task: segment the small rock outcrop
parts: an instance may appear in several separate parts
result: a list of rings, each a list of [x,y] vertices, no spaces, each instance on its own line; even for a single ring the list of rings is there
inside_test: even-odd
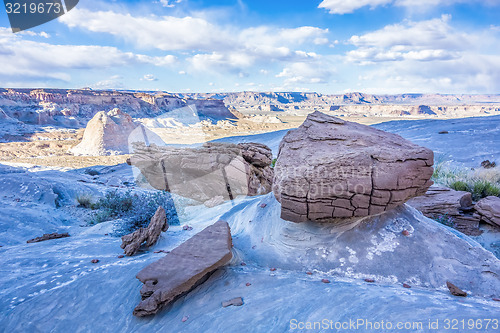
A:
[[[142,143],[133,143],[135,153],[130,160],[130,164],[138,168],[152,187],[161,190],[166,190],[173,193],[202,202],[206,202],[217,197],[218,203],[222,200],[231,200],[240,195],[254,196],[269,193],[272,188],[273,170],[271,166],[272,154],[270,148],[264,145],[255,143],[236,144],[216,143],[208,143],[198,148],[159,147],[153,144],[148,147]]]
[[[454,228],[465,234],[472,236],[479,236],[482,232],[479,228],[479,218],[471,213],[474,207],[472,199],[471,193],[463,191],[456,191],[452,189],[441,186],[431,186],[425,195],[410,199],[407,203],[418,210],[424,215],[432,219],[438,219],[446,217],[451,219]]]
[[[76,146],[71,148],[70,152],[76,155],[87,155],[98,156],[124,154],[129,153],[129,143],[128,139],[130,134],[137,126],[133,121],[131,116],[116,108],[108,112],[101,111],[96,114],[88,123],[85,130],[82,141]]]
[[[164,306],[175,300],[179,296],[191,290],[208,279],[211,273],[228,262],[232,257],[232,240],[229,225],[224,221],[219,221],[200,232],[173,250],[163,258],[151,264],[138,273],[137,277],[144,285],[141,290],[142,300],[134,310],[133,314],[140,317],[156,314]]]
[[[145,242],[147,247],[153,246],[157,241],[162,232],[168,231],[169,226],[166,217],[166,213],[163,207],[159,206],[155,214],[152,218],[147,228],[141,228],[137,230],[130,234],[126,235],[122,237],[122,241],[121,248],[124,249],[124,253],[128,256],[132,256],[138,251],[141,245]]]
[[[35,243],[49,240],[63,238],[70,237],[69,233],[48,233],[50,234],[45,234],[39,237],[34,238],[27,241],[27,243]]]
[[[222,306],[224,307],[235,306],[241,306],[245,303],[243,303],[243,299],[240,297],[239,297],[226,301],[222,302]]]
[[[489,196],[482,199],[476,203],[475,207],[476,213],[475,215],[482,221],[490,224],[497,227],[500,227],[500,198],[495,196]]]
[[[452,295],[456,296],[465,297],[467,296],[467,293],[462,290],[450,282],[448,280],[446,283],[447,287]]]
[[[289,131],[282,141],[274,171],[273,191],[277,200],[281,202],[281,218],[294,222],[315,221],[330,221],[337,218],[361,217],[378,214],[396,207],[411,198],[424,194],[433,183],[430,179],[433,172],[433,151],[410,142],[395,134],[385,132],[368,126],[346,121],[314,111],[298,129]]]

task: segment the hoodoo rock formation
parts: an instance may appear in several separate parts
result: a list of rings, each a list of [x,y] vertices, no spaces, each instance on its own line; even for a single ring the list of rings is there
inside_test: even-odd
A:
[[[317,221],[328,221],[338,218],[360,217],[378,214],[396,207],[413,197],[423,195],[432,184],[431,178],[433,171],[433,151],[412,143],[395,134],[389,133],[367,126],[342,120],[319,112],[314,112],[308,116],[306,120],[298,129],[289,131],[281,143],[274,173],[273,191],[277,200],[281,202],[281,218],[294,222]]]
[[[134,122],[131,116],[123,112],[119,109],[114,109],[108,112],[100,111],[90,120],[86,127],[82,141],[76,146],[71,149],[71,152],[76,155],[92,155],[97,156],[123,154],[128,153],[129,147],[128,137],[137,126]]]

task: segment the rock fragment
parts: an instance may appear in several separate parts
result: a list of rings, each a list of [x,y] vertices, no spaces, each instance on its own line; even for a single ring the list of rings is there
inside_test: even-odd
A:
[[[134,255],[139,249],[142,244],[146,243],[147,248],[153,246],[157,241],[162,232],[167,231],[169,226],[166,217],[166,213],[163,207],[159,206],[155,214],[152,218],[148,226],[148,227],[139,229],[130,234],[126,235],[122,237],[122,241],[121,248],[124,249],[124,253],[128,256]]]

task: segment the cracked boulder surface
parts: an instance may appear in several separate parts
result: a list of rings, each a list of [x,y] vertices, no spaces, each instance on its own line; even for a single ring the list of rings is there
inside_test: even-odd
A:
[[[339,218],[361,217],[375,215],[399,206],[411,198],[424,194],[433,183],[430,179],[433,173],[433,152],[406,140],[398,135],[382,131],[368,126],[350,122],[318,112],[311,113],[300,127],[287,133],[281,142],[274,172],[273,191],[276,198],[281,204],[281,217],[286,220],[297,222],[313,221],[332,222]]]
[[[232,240],[229,225],[224,221],[219,221],[206,228],[173,250],[163,258],[149,265],[139,272],[136,277],[144,284],[141,290],[142,301],[135,308],[133,314],[140,317],[156,314],[162,308],[207,280],[210,275],[218,268],[229,262],[232,257]]]
[[[262,144],[254,143],[231,144],[225,143],[208,143],[196,148],[159,147],[153,144],[149,146],[139,143],[134,143],[135,154],[130,158],[130,164],[138,168],[149,184],[156,189],[168,191],[197,201],[204,202],[222,196],[223,200],[231,200],[240,195],[254,196],[270,193],[272,189],[273,171],[271,167],[272,159],[272,153],[270,148]]]

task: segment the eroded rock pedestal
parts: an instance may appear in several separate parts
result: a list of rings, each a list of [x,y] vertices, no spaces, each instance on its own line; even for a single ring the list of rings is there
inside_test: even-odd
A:
[[[197,234],[173,250],[163,258],[151,264],[138,273],[137,277],[144,285],[141,290],[142,300],[134,310],[133,314],[141,317],[157,313],[161,308],[206,280],[216,269],[226,264],[232,257],[231,249],[232,245],[232,240],[229,225],[224,221],[218,221]]]
[[[272,159],[272,152],[267,146],[256,143],[231,144],[219,143],[208,143],[198,148],[186,148],[160,147],[153,145],[147,147],[143,144],[135,143],[134,148],[136,153],[130,158],[130,164],[138,168],[152,187],[161,190],[166,190],[176,194],[202,202],[222,196],[223,200],[231,200],[240,195],[247,195],[251,196],[265,194],[271,191],[273,175],[273,170],[270,166]]]
[[[433,151],[410,142],[395,134],[389,133],[367,126],[342,120],[319,112],[308,115],[306,120],[298,129],[289,131],[281,143],[274,173],[273,193],[281,204],[281,218],[294,222],[315,221],[329,221],[336,218],[360,217],[378,214],[396,207],[413,197],[424,194],[432,183],[431,178],[433,171]]]

